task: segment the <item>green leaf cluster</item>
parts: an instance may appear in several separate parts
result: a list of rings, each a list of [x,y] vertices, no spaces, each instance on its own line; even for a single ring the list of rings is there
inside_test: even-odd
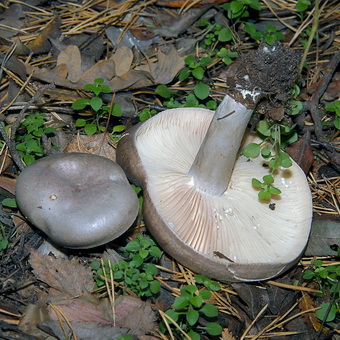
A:
[[[335,113],[335,118],[333,122],[335,129],[336,127],[339,131],[340,129],[340,100],[338,100],[336,101],[325,105],[325,108],[327,111]]]
[[[205,49],[206,49],[215,44],[219,42],[227,42],[231,41],[233,37],[231,29],[227,27],[223,27],[219,24],[212,24],[207,18],[203,18],[196,24],[201,27],[205,27],[209,33],[206,34],[203,44],[201,47]]]
[[[185,80],[191,75],[198,80],[202,80],[207,66],[211,64],[212,60],[210,57],[204,57],[197,61],[195,57],[192,55],[190,55],[186,57],[184,61],[186,66],[181,72],[179,75],[179,81],[183,81]]]
[[[295,6],[295,9],[299,12],[303,12],[307,10],[311,4],[311,2],[307,0],[298,0]]]
[[[163,103],[164,106],[168,108],[191,107],[198,107],[210,109],[215,110],[218,104],[213,100],[206,100],[209,96],[210,92],[210,87],[207,85],[200,82],[194,86],[194,92],[182,97],[183,101],[177,100],[178,95],[172,91],[165,85],[157,85],[155,92],[166,100]],[[205,99],[204,104],[200,101]]]
[[[313,281],[317,283],[322,293],[318,294],[319,297],[330,296],[330,301],[322,303],[316,313],[317,318],[328,323],[333,322],[340,313],[340,265],[338,264],[331,265],[325,266],[322,260],[315,260],[310,268],[304,272],[303,279],[309,281]],[[338,246],[338,256],[340,256],[340,249]]]
[[[128,243],[124,248],[124,254],[127,258],[126,262],[123,260],[111,265],[113,273],[113,277],[116,282],[130,290],[140,297],[149,297],[159,292],[160,288],[160,283],[155,278],[158,274],[158,270],[154,263],[154,262],[158,261],[162,253],[158,246],[154,243],[156,242],[148,236],[143,236],[142,234],[138,234],[136,238]],[[108,261],[104,261],[104,270],[101,266],[100,262],[94,260],[91,265],[95,272],[94,280],[96,284],[95,288],[101,288],[106,289],[104,276],[110,277],[110,270]],[[123,289],[123,295],[125,292]]]
[[[46,126],[45,122],[48,117],[46,114],[40,113],[34,113],[26,116],[24,120],[20,125],[18,130],[18,134],[16,138],[17,143],[16,148],[19,152],[20,156],[26,165],[32,164],[35,160],[44,156],[45,152],[42,142],[42,138],[43,134],[47,136],[53,135],[55,132],[55,128]]]
[[[4,251],[8,246],[9,243],[7,237],[6,239],[5,231],[4,227],[2,223],[0,223],[0,251]]]
[[[170,318],[180,326],[182,330],[186,332],[191,339],[198,340],[201,338],[198,332],[207,334],[211,336],[219,336],[222,332],[222,328],[217,322],[210,322],[210,320],[218,316],[218,311],[217,307],[207,302],[212,296],[212,292],[206,289],[207,288],[200,289],[195,285],[187,285],[180,290],[180,296],[175,299],[172,309],[167,310],[166,313]],[[160,323],[160,328],[162,332],[167,332],[164,323]],[[201,318],[206,320],[203,326],[199,320]],[[173,322],[168,321],[169,326],[173,328]],[[205,278],[202,275],[203,282]],[[177,332],[175,328],[173,332]]]
[[[257,0],[233,0],[233,1],[223,4],[222,7],[225,11],[226,9],[228,19],[235,19],[246,18],[250,16],[249,9],[250,8],[254,10],[259,11],[261,10],[261,6],[259,1]]]
[[[103,93],[108,93],[112,92],[111,88],[107,85],[103,84],[105,79],[100,78],[96,78],[93,84],[86,84],[82,87],[86,90],[92,92],[94,96],[90,98],[82,98],[76,101],[72,105],[73,110],[82,110],[86,108],[90,109],[93,115],[92,117],[87,119],[79,118],[76,121],[76,127],[80,128],[84,128],[84,132],[88,135],[92,135],[96,133],[105,131],[105,127],[101,125],[102,118],[106,117],[110,114],[113,116],[119,117],[122,115],[122,111],[119,105],[114,103],[112,106],[108,105],[104,105],[103,100],[99,97]],[[121,132],[125,130],[125,126],[123,130],[119,125],[118,127],[114,127],[113,132]]]
[[[248,33],[253,40],[258,41],[262,39],[264,39],[267,44],[269,45],[273,45],[275,41],[281,40],[285,39],[282,33],[277,31],[277,27],[270,25],[265,25],[264,30],[264,32],[258,31],[256,28],[255,24],[251,23],[252,22],[249,22],[245,23],[245,29],[246,33]]]
[[[279,167],[288,168],[292,166],[292,161],[287,153],[282,150],[283,146],[296,140],[296,132],[292,133],[293,131],[287,122],[275,122],[271,123],[266,119],[259,121],[257,128],[257,132],[262,136],[263,140],[261,143],[250,143],[242,150],[242,154],[246,157],[251,158],[257,158],[260,154],[270,170],[270,174],[263,176],[262,181],[252,177],[252,184],[254,188],[259,189],[258,198],[267,200],[271,199],[272,195],[277,195],[281,194],[281,190],[274,186],[274,173]],[[271,147],[263,146],[264,141],[268,141],[271,143]],[[284,138],[288,136],[290,138]]]

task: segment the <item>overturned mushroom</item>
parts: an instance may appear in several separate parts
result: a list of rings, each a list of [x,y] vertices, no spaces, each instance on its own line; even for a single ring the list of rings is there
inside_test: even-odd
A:
[[[240,146],[253,108],[263,90],[258,86],[249,86],[252,82],[247,73],[241,78],[247,81],[245,86],[239,85],[232,96],[227,95],[215,113],[206,109],[188,108],[167,110],[130,130],[120,141],[117,150],[117,161],[127,173],[130,179],[144,188],[144,215],[146,223],[154,237],[167,252],[180,262],[196,272],[203,273],[220,280],[248,281],[266,279],[276,276],[296,263],[307,242],[311,224],[312,208],[310,191],[304,174],[295,162],[290,169],[280,169],[275,175],[277,186],[283,193],[275,199],[275,210],[269,209],[258,197],[258,192],[250,185],[252,177],[261,177],[268,174],[269,170],[263,166],[263,160],[259,158],[250,160],[239,154]],[[264,47],[269,51],[262,52],[269,55],[265,63],[272,58],[277,59],[275,48]],[[255,142],[257,137],[248,134],[244,143]]]
[[[47,234],[57,244],[70,248],[90,248],[104,244],[118,237],[126,231],[134,221],[138,212],[138,200],[136,194],[130,185],[123,171],[118,164],[104,157],[90,154],[76,153],[63,153],[40,159],[22,171],[17,180],[16,189],[16,199],[21,212],[37,227]]]

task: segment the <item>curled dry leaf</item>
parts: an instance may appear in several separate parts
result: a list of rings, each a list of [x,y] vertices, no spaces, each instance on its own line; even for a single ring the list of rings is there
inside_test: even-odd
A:
[[[306,323],[311,327],[313,327],[315,331],[319,331],[321,325],[320,321],[316,318],[314,310],[313,312],[310,312],[303,314],[303,318]],[[305,292],[302,292],[302,297],[298,305],[301,311],[304,311],[315,308],[313,299]]]
[[[87,268],[79,263],[78,259],[72,258],[71,260],[53,257],[48,255],[42,255],[32,248],[31,251],[29,262],[33,268],[33,272],[39,280],[43,281],[51,287],[50,294],[52,296],[59,296],[61,295],[71,297],[80,296],[92,290],[93,286],[92,272],[90,268]]]

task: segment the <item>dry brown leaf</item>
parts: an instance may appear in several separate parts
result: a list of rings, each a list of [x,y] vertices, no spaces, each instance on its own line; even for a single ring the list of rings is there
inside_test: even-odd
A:
[[[321,325],[320,321],[316,318],[315,313],[316,312],[308,312],[310,313],[306,313],[302,316],[305,322],[309,327],[313,327],[315,331],[319,331]],[[312,299],[308,293],[304,292],[302,292],[302,297],[298,305],[301,311],[309,310],[310,309],[315,308],[313,299]]]
[[[133,59],[133,53],[132,51],[129,47],[125,46],[121,46],[123,47],[119,47],[111,58],[114,62],[116,67],[116,73],[117,77],[122,75],[130,70]]]
[[[33,78],[37,79],[60,86],[73,89],[82,89],[85,84],[91,84],[95,78],[103,78],[108,86],[115,92],[127,89],[135,89],[160,84],[165,84],[170,82],[184,66],[183,58],[179,56],[175,48],[171,48],[168,53],[158,52],[156,61],[139,67],[135,69],[131,69],[120,76],[115,76],[115,62],[111,59],[105,60],[101,60],[94,65],[88,70],[82,74],[81,78],[75,83],[67,79],[68,73],[68,68],[66,64],[61,64],[52,69],[42,68],[27,66],[25,71],[29,74],[33,72]]]
[[[225,328],[222,333],[221,336],[221,338],[219,339],[224,340],[235,340],[234,335],[233,337],[232,332],[229,331],[228,328]]]
[[[57,59],[57,66],[62,64],[66,64],[68,68],[68,72],[67,79],[68,80],[74,83],[76,83],[81,77],[83,73],[82,69],[81,68],[81,55],[78,47],[74,45],[69,45],[65,50],[61,51]]]
[[[314,157],[313,152],[311,145],[311,139],[310,132],[306,132],[304,135],[295,142],[288,147],[287,146],[286,151],[301,168],[304,172],[306,174],[307,174],[314,161]]]
[[[177,74],[184,66],[184,62],[182,58],[178,54],[177,50],[173,47],[166,53],[159,50],[157,53],[157,62],[153,63],[149,62],[148,64],[140,66],[134,69],[145,71],[150,73],[154,80],[155,84],[166,84],[173,80]]]
[[[115,301],[115,312],[116,310],[115,319],[116,325],[122,327],[131,329],[133,334],[139,335],[144,334],[150,331],[154,331],[157,329],[157,325],[155,321],[157,319],[155,313],[152,309],[150,301],[143,301],[139,299],[135,298],[131,296],[119,296]]]
[[[80,296],[92,290],[93,286],[93,281],[91,269],[84,266],[79,263],[78,259],[72,258],[71,260],[59,258],[47,255],[43,255],[32,248],[30,256],[29,262],[33,268],[33,272],[38,279],[46,283],[51,287],[50,294],[55,296],[62,295],[70,297]]]
[[[53,38],[59,37],[60,33],[59,29],[61,24],[61,19],[59,16],[55,16],[46,26],[42,31],[33,41],[29,43],[27,47],[34,52],[37,53],[41,52],[45,52],[45,49],[49,50],[50,48],[50,43],[48,42],[48,38],[51,37],[55,37]],[[46,48],[46,44],[48,45]]]
[[[0,176],[0,187],[6,190],[14,195],[15,193],[16,180],[15,179],[2,176]],[[0,158],[1,160],[1,156]]]
[[[75,136],[67,146],[63,152],[79,152],[95,154],[108,158],[114,161],[116,160],[116,150],[112,145],[112,141],[108,135],[108,134],[104,133],[90,136],[84,135],[79,135]]]

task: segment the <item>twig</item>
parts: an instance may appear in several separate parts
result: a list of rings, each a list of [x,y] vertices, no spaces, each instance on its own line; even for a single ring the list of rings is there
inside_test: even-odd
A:
[[[314,122],[315,128],[315,134],[318,141],[325,142],[324,137],[322,131],[322,123],[321,118],[318,111],[318,106],[320,99],[326,90],[330,81],[331,81],[333,75],[340,61],[340,50],[332,58],[327,65],[326,72],[324,76],[316,90],[310,98],[305,104],[305,110],[309,110],[312,116]]]

